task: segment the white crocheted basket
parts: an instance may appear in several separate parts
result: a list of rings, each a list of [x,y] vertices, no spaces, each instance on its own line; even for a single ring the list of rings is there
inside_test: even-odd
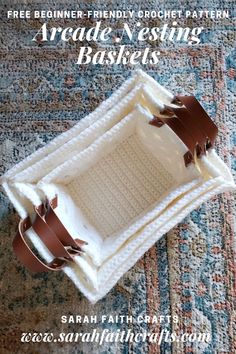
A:
[[[107,100],[70,130],[62,134],[46,146],[15,166],[2,177],[2,185],[23,220],[29,215],[34,220],[35,209],[47,199],[51,200],[57,196],[58,203],[55,213],[73,238],[80,238],[88,243],[82,247],[84,252],[75,256],[72,262],[67,262],[63,270],[90,301],[94,303],[104,296],[116,283],[123,274],[165,233],[184,218],[188,213],[215,194],[236,188],[230,172],[213,148],[200,156],[194,156],[194,163],[187,164],[183,157],[190,149],[167,124],[157,127],[151,124],[154,115],[158,115],[165,109],[165,105],[171,106],[174,96],[142,71],[138,71]],[[54,257],[34,230],[30,228],[25,232],[45,261],[51,261]]]

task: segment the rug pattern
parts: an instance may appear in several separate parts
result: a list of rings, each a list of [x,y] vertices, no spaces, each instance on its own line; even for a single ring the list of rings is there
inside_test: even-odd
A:
[[[236,280],[235,247],[235,203],[232,192],[215,197],[193,212],[151,248],[143,257],[119,282],[104,299],[92,306],[63,274],[30,274],[18,262],[12,252],[11,244],[18,218],[6,196],[1,192],[0,196],[1,266],[1,294],[0,315],[1,321],[0,354],[21,353],[66,353],[70,354],[95,353],[103,354],[110,353],[191,354],[236,353],[236,314],[235,310]],[[0,115],[0,174],[74,124],[92,110],[107,97],[128,77],[134,68],[130,66],[89,66],[79,67],[74,64],[79,48],[71,43],[65,50],[59,42],[54,45],[33,45],[30,39],[40,24],[36,21],[2,21],[0,35],[1,50]],[[196,23],[207,28],[202,37],[202,45],[192,49],[183,45],[175,46],[160,44],[161,56],[158,66],[146,65],[143,69],[165,86],[179,94],[195,94],[201,101],[204,107],[220,128],[216,146],[219,154],[236,175],[235,90],[235,52],[232,47],[235,36],[233,19],[214,21],[204,19]],[[146,329],[157,332],[164,328],[177,333],[204,331],[211,333],[212,340],[210,344],[184,343],[141,344],[125,343],[97,346],[89,344],[33,344],[21,344],[19,339],[22,332],[65,332],[90,331],[95,325],[61,324],[59,319],[62,314],[101,315],[105,314],[124,315],[179,315],[179,321],[157,325],[147,324],[97,324],[96,329],[123,330],[130,329],[136,333]],[[185,9],[222,8],[233,9],[234,1],[167,1],[149,1],[145,2],[147,8]],[[126,1],[86,2],[65,1],[59,0],[57,6],[71,9],[130,8]],[[56,6],[55,1],[31,2],[11,1],[15,8],[45,9]],[[9,7],[8,1],[2,1],[2,16]],[[137,9],[142,5],[136,0],[131,8]],[[135,41],[129,50],[134,50],[140,47]],[[153,26],[154,20],[145,20],[146,25]],[[194,26],[197,20],[189,20],[189,25]],[[118,27],[122,24],[118,21],[112,24]],[[98,43],[96,49],[102,49],[102,44]]]

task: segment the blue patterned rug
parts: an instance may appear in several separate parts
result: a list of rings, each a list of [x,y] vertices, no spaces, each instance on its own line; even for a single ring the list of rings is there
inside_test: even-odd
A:
[[[150,353],[199,354],[228,353],[232,354],[236,352],[235,330],[236,314],[234,306],[236,291],[236,266],[235,261],[234,216],[235,206],[232,194],[226,193],[216,197],[196,210],[179,225],[162,238],[119,282],[105,298],[92,306],[63,274],[31,274],[20,265],[13,254],[11,244],[18,218],[6,196],[0,193],[1,265],[1,297],[0,312],[1,324],[0,353],[6,354],[21,353],[69,353],[118,353]],[[65,50],[60,43],[48,46],[41,43],[35,44],[30,40],[39,27],[39,22],[35,20],[21,21],[3,19],[0,34],[1,78],[0,89],[1,99],[0,134],[1,174],[16,163],[73,125],[96,107],[102,100],[110,95],[130,74],[134,66],[85,66],[79,67],[74,64],[79,44],[69,44]],[[176,93],[196,95],[219,128],[216,148],[219,154],[229,167],[236,172],[236,131],[233,118],[235,111],[235,52],[232,47],[235,36],[233,20],[189,20],[188,26],[203,26],[207,29],[202,34],[200,46],[192,47],[181,45],[176,46],[160,44],[161,55],[159,65],[146,65],[142,68],[162,84]],[[210,332],[212,339],[211,343],[164,343],[160,345],[149,343],[122,343],[97,345],[93,344],[58,343],[20,344],[21,332],[87,332],[93,329],[125,330],[129,328],[135,333],[145,330],[158,332],[164,329],[177,332]],[[149,315],[179,315],[179,323],[151,324],[140,323],[124,324],[60,324],[60,316],[69,314],[92,315],[131,315],[135,317]],[[102,9],[127,8],[127,1],[83,2],[61,1],[15,2],[14,9],[46,9],[59,7],[73,9]],[[234,1],[151,1],[145,1],[145,8],[190,9],[218,9],[223,8],[233,9]],[[14,6],[3,0],[1,18],[5,19],[5,11]],[[132,9],[139,9],[139,1],[133,1]],[[133,42],[131,50],[139,49],[139,43]],[[154,20],[144,20],[145,25],[151,26]],[[120,19],[113,26],[120,26]]]

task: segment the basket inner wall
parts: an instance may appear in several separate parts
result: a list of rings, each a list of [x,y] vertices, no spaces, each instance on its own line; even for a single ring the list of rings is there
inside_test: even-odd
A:
[[[160,199],[163,194],[175,184],[175,180],[159,162],[157,158],[147,151],[138,134],[135,132],[115,147],[116,148],[103,157],[83,173],[71,181],[67,186],[68,190],[74,201],[103,239],[117,234],[131,225],[141,215],[152,207],[154,203]]]

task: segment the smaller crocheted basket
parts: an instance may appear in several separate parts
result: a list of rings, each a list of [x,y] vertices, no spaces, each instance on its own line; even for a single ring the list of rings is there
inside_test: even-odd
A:
[[[60,270],[66,273],[83,294],[93,303],[101,299],[154,243],[193,210],[216,194],[235,189],[235,184],[228,168],[215,151],[214,144],[218,129],[194,96],[176,96],[167,90],[145,73],[139,70],[93,112],[77,123],[73,128],[62,134],[6,172],[1,178],[2,186],[19,214],[20,220],[17,233],[13,240],[13,248],[19,260],[31,271],[35,272]],[[32,244],[37,253],[32,250]]]

